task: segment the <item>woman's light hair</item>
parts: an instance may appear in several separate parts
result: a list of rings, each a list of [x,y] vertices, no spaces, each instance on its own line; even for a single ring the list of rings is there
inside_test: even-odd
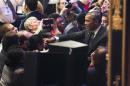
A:
[[[39,20],[37,18],[32,16],[33,17],[29,17],[29,18],[25,20],[24,25],[25,29],[28,30],[30,29],[29,26],[32,22],[32,20]]]

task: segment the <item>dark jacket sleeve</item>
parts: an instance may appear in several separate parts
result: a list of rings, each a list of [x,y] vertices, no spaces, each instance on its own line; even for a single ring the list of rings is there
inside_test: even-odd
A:
[[[76,32],[69,34],[67,34],[59,36],[59,41],[72,40],[79,41],[85,38],[85,31],[87,30],[83,30],[83,31]]]

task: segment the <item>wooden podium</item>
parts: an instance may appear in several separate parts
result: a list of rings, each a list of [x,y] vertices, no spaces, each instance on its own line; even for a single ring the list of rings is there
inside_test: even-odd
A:
[[[87,50],[88,46],[85,44],[69,40],[71,41],[65,41],[61,42],[53,43],[49,45],[49,52],[45,53],[35,52],[27,52],[26,55],[27,56],[25,60],[25,86],[79,86],[83,84],[86,84],[87,70],[88,65],[87,62]]]

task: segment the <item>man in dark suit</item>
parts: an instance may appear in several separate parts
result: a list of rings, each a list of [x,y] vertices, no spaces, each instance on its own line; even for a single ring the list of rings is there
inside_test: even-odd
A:
[[[86,14],[85,19],[85,23],[86,29],[79,32],[76,32],[71,34],[63,35],[58,36],[60,37],[55,37],[48,39],[44,39],[45,44],[48,42],[60,41],[69,40],[73,40],[82,42],[88,44],[89,48],[88,53],[90,56],[92,52],[98,48],[98,46],[106,46],[107,42],[107,29],[105,27],[101,26],[101,15],[100,11],[96,10],[92,10]],[[93,33],[93,37],[90,41],[90,36],[92,32]]]
[[[84,31],[77,32],[70,34],[66,35],[62,35],[58,37],[54,37],[49,39],[44,39],[45,44],[45,46],[47,42],[53,42],[57,40],[57,41],[72,40],[78,41],[88,44],[88,59],[91,63],[91,55],[97,48],[102,46],[105,47],[107,46],[107,29],[105,27],[101,26],[101,12],[98,10],[100,9],[94,8],[88,12],[85,17],[85,25],[87,29],[83,30]],[[88,83],[89,85],[87,86],[105,86],[105,83],[104,85],[100,85],[102,84],[97,82],[100,80],[100,77],[96,76],[97,74],[95,68],[94,70],[92,69],[93,70],[88,70],[88,76],[90,73],[90,77],[88,77]],[[105,64],[100,64],[103,65]],[[90,56],[90,60],[89,58]]]

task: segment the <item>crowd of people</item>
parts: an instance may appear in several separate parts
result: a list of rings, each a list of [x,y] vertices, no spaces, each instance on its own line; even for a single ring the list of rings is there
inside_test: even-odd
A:
[[[106,86],[107,81],[106,76],[106,64],[107,44],[108,40],[107,35],[109,29],[108,18],[109,4],[110,6],[109,0],[59,0],[56,4],[56,9],[55,13],[52,13],[48,15],[43,11],[47,9],[47,8],[48,7],[44,6],[45,2],[41,0],[0,0],[1,5],[0,6],[0,42],[1,40],[0,47],[0,52],[1,50],[0,57],[0,86],[24,86],[24,82],[22,82],[24,71],[24,64],[25,52],[28,51],[43,51],[43,48],[47,47],[49,43],[67,40],[73,40],[84,43],[88,45],[88,51],[86,51],[88,62],[89,60],[89,65],[88,69],[87,84],[86,86]],[[17,12],[19,9],[22,10],[22,14]]]

